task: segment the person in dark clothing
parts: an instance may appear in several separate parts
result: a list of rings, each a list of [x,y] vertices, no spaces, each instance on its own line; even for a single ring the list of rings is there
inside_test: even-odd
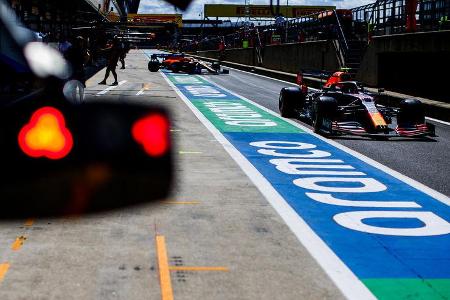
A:
[[[106,81],[109,76],[110,72],[113,74],[115,81],[111,84],[114,85],[118,85],[117,75],[116,70],[117,64],[119,60],[122,50],[119,40],[116,37],[112,42],[111,46],[103,50],[109,51],[108,59],[108,63],[105,75],[104,80],[99,83],[100,84],[106,84]]]
[[[84,67],[86,59],[87,53],[86,44],[84,38],[79,35],[74,41],[72,45],[68,49],[66,52],[66,58],[70,63],[72,67],[72,75],[71,79],[79,80],[85,88],[85,71]]]
[[[121,69],[125,69],[125,61],[126,55],[129,51],[130,47],[128,41],[122,41],[121,44],[122,51],[120,57],[120,61],[122,65]]]

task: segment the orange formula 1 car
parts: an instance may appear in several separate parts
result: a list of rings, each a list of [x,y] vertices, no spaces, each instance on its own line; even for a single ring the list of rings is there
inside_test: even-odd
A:
[[[163,67],[164,67],[174,72],[184,71],[187,73],[195,73],[196,65],[196,64],[195,60],[191,58],[185,57],[181,54],[175,54],[177,55],[168,56],[162,63]]]
[[[182,72],[190,74],[201,74],[203,69],[207,70],[210,74],[221,74],[219,73],[228,74],[230,70],[224,69],[221,70],[220,64],[216,63],[206,63],[202,61],[189,57],[185,57],[182,53],[175,54],[153,54],[149,63],[149,69],[152,73],[158,71],[161,66],[175,73]],[[159,63],[158,58],[162,58],[163,59],[162,63]]]

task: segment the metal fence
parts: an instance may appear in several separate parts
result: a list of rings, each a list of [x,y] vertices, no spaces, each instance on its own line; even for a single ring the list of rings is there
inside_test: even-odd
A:
[[[372,31],[373,36],[387,35],[399,33],[409,32],[407,24],[408,8],[405,0],[386,0],[384,1],[377,1],[374,3],[352,9],[353,19],[353,25],[355,29],[363,28],[368,31]],[[450,0],[423,0],[421,1],[411,1],[412,5],[416,5],[416,10],[415,14],[416,26],[413,31],[420,32],[450,29]]]
[[[199,50],[217,50],[220,42],[224,41],[227,48],[263,47],[267,45],[271,45],[309,41],[337,39],[344,36],[351,26],[351,22],[346,21],[337,16],[341,13],[334,11],[330,11],[328,16],[319,17],[320,14],[315,14],[294,19],[276,24],[272,24],[264,26],[244,26],[238,29],[232,34],[221,36],[210,36],[204,37],[196,43]]]
[[[409,32],[420,32],[442,30],[450,30],[450,0],[411,0],[409,3],[416,7],[413,15],[414,23],[414,28],[408,27],[408,9],[406,0],[380,0],[373,3],[348,10],[327,11],[264,26],[244,26],[237,29],[235,33],[223,36],[207,36],[196,42],[196,50],[217,50],[220,42],[224,41],[227,48],[240,48],[278,44],[320,40],[338,40],[343,49],[348,48],[346,44],[348,40],[364,42],[369,42],[373,36],[379,36]]]

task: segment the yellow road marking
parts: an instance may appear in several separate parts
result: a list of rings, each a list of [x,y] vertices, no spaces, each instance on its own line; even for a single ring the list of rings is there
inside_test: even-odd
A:
[[[18,251],[23,246],[24,242],[27,238],[23,236],[20,236],[19,238],[18,236],[11,246],[11,249],[14,251]]]
[[[192,151],[179,151],[179,154],[202,154],[202,152]]]
[[[177,129],[171,129],[170,132],[181,132],[181,130]]]
[[[166,201],[162,203],[167,204],[173,204],[190,205],[196,205],[201,203],[197,201]]]
[[[0,264],[0,282],[2,282],[10,266],[9,263],[2,263],[4,264]]]
[[[198,267],[180,266],[169,266],[169,270],[172,271],[221,271],[228,272],[229,270],[228,268],[224,267]]]
[[[162,300],[173,300],[173,292],[171,284],[171,280],[168,261],[166,246],[165,241],[165,237],[161,235],[156,235],[156,246],[158,262],[159,274],[160,279],[161,295]]]
[[[30,218],[31,219],[27,219],[24,225],[28,227],[31,227],[34,223],[34,219]]]

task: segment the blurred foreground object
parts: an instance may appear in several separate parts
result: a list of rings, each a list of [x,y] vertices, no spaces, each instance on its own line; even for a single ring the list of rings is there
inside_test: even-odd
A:
[[[172,181],[172,165],[169,116],[165,110],[154,106],[130,104],[115,104],[106,97],[102,97],[102,103],[83,103],[84,86],[80,81],[70,79],[72,72],[70,65],[59,52],[45,44],[35,40],[35,35],[16,20],[14,13],[4,1],[0,0],[0,66],[3,72],[0,76],[0,162],[2,174],[0,181],[0,219],[70,215],[113,209],[165,198],[169,193]]]
[[[167,0],[165,1],[171,3],[171,4],[176,6],[176,7],[181,9],[184,10],[189,6],[192,1],[190,0]]]
[[[79,214],[110,209],[162,199],[168,195],[172,180],[171,146],[168,115],[164,110],[143,105],[131,105],[104,103],[90,103],[61,110],[53,107],[34,108],[26,106],[6,108],[0,112],[0,159],[3,177],[0,182],[1,218],[13,218],[33,216],[43,216]]]

